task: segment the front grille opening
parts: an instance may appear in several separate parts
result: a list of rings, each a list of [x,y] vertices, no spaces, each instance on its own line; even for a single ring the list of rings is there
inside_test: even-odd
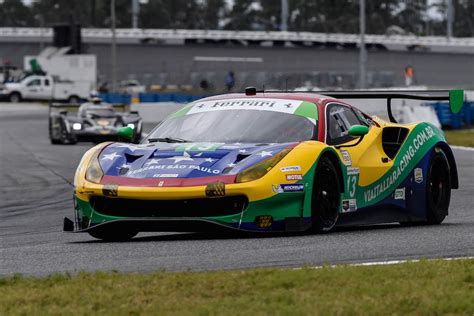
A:
[[[208,217],[232,215],[239,214],[248,207],[248,198],[245,196],[227,196],[229,197],[174,200],[145,200],[101,197],[91,197],[90,202],[95,211],[104,215],[123,217]]]

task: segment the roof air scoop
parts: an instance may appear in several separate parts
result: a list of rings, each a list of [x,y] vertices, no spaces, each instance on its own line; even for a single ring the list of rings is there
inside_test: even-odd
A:
[[[246,87],[245,90],[245,95],[248,96],[255,96],[257,93],[257,89],[254,87]]]

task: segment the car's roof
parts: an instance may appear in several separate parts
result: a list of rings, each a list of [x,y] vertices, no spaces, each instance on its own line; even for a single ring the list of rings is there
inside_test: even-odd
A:
[[[337,101],[346,104],[345,102],[342,102],[331,97],[326,96],[313,93],[297,92],[258,92],[254,95],[247,95],[244,93],[237,93],[225,94],[208,97],[204,99],[198,100],[201,101],[224,100],[231,99],[254,98],[265,98],[276,99],[295,100],[299,100],[314,103],[317,105],[321,104],[324,101]]]

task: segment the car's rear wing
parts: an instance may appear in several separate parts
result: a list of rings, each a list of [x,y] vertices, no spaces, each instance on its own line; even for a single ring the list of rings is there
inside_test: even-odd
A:
[[[411,90],[403,91],[399,90],[369,91],[319,91],[315,93],[341,99],[385,99],[389,118],[391,122],[397,123],[397,122],[393,115],[391,105],[392,99],[409,99],[414,100],[437,101],[449,101],[450,108],[453,113],[459,113],[462,107],[464,100],[464,91],[456,89],[457,90]]]
[[[386,101],[388,115],[391,122],[397,123],[397,122],[392,113],[391,103],[392,99],[407,99],[433,101],[449,101],[450,108],[453,113],[459,113],[462,107],[464,100],[464,91],[459,89],[455,89],[453,90],[365,90],[343,91],[320,91],[308,92],[311,93],[328,96],[339,99],[385,99]],[[245,93],[248,95],[254,95],[258,92],[273,93],[302,93],[302,91],[289,91],[273,90],[257,91],[254,87],[245,88]]]

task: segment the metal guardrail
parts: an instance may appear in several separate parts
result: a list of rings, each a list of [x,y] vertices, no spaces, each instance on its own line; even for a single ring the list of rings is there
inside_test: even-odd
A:
[[[314,33],[310,32],[241,31],[207,30],[163,29],[117,29],[116,36],[118,43],[132,43],[139,44],[148,40],[165,41],[179,41],[192,40],[221,41],[264,42],[315,43],[322,44],[359,45],[359,34]],[[452,38],[448,40],[447,37],[431,36],[373,35],[366,35],[366,45],[381,45],[390,50],[409,50],[414,48],[429,51],[470,53],[474,54],[474,38]],[[5,27],[0,29],[0,42],[36,42],[52,39],[53,33],[51,28],[11,28]],[[110,29],[82,28],[83,41],[91,43],[110,43],[112,35]]]

